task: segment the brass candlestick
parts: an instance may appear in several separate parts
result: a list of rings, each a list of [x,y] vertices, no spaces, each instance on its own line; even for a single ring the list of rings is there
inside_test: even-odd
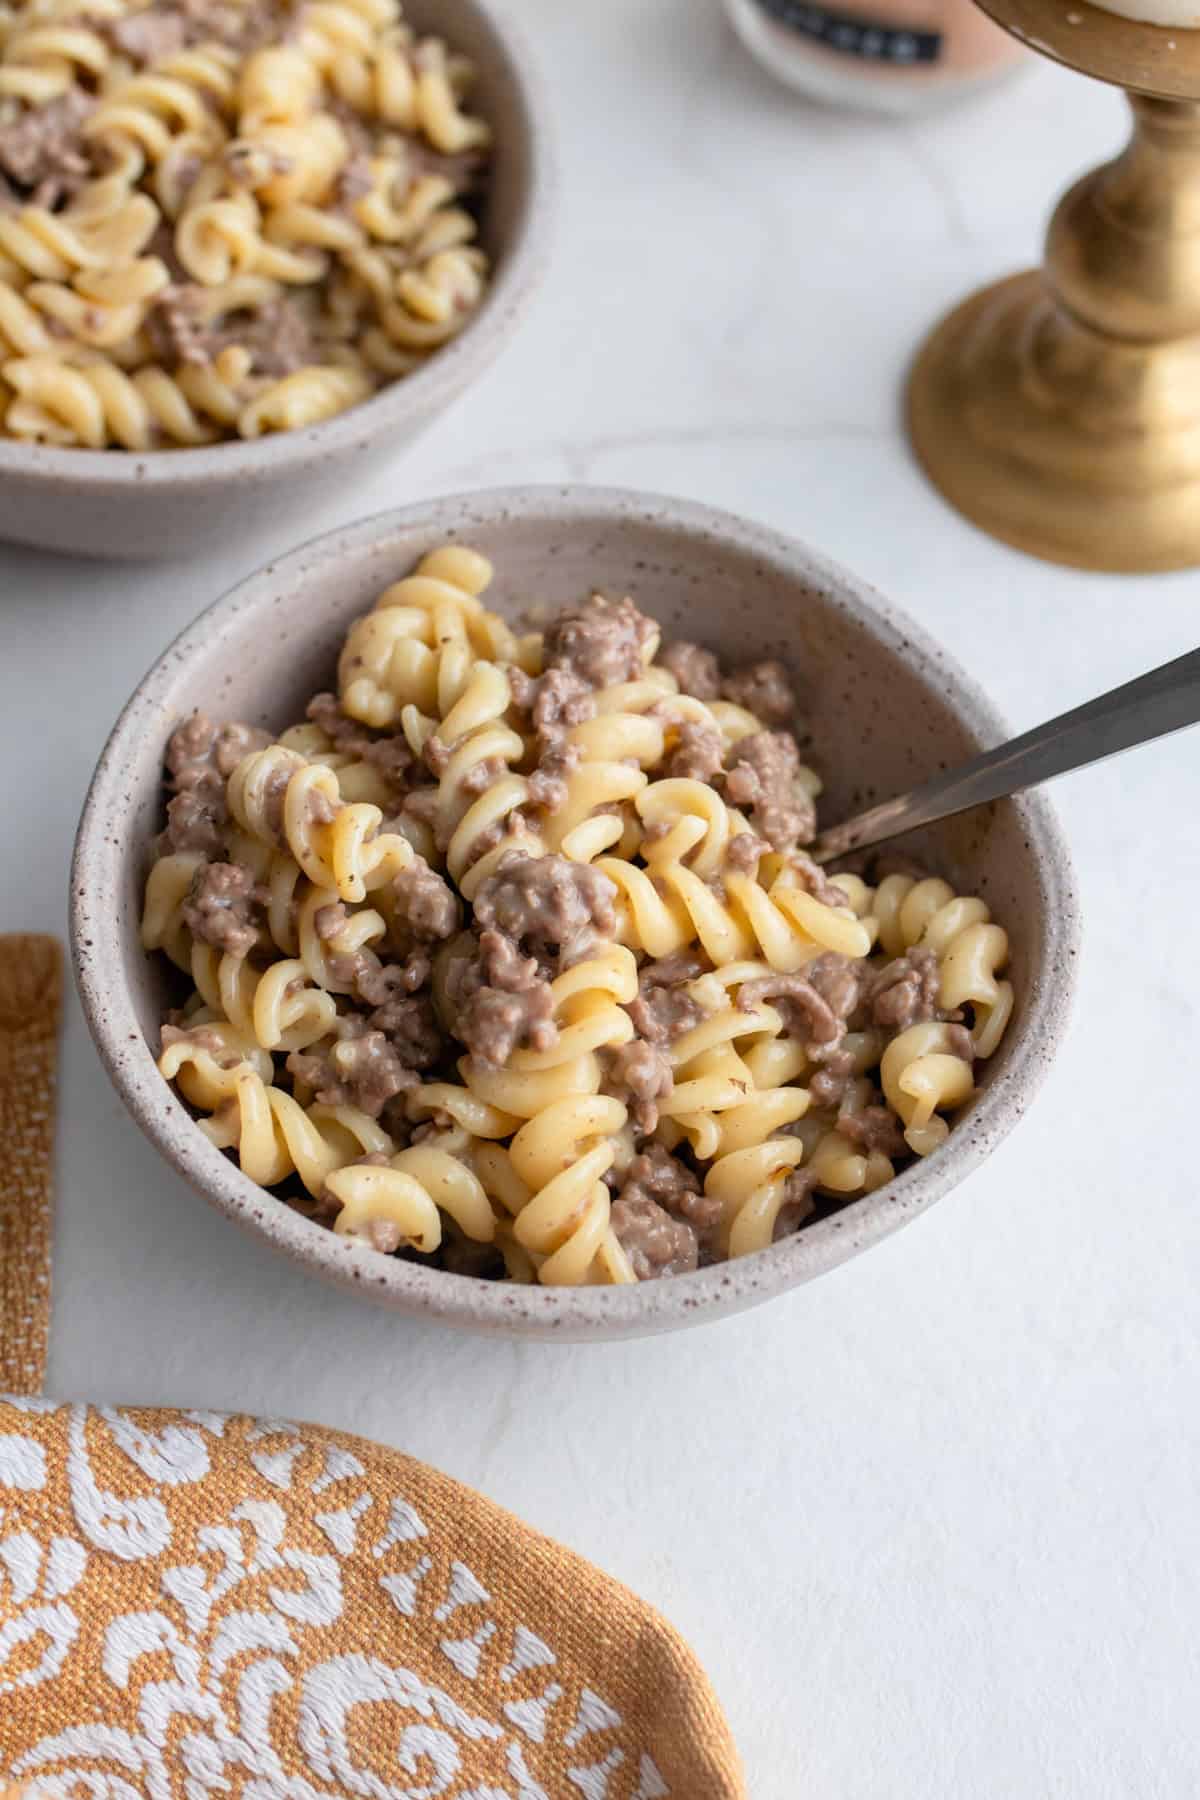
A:
[[[981,0],[984,10],[1029,47],[1088,75],[1125,87],[1133,113],[1133,136],[1121,156],[1078,181],[1061,200],[1049,225],[1044,268],[1009,278],[971,297],[941,322],[919,352],[909,380],[908,417],[913,445],[929,476],[952,504],[989,533],[1039,557],[1093,570],[1156,571],[1200,565],[1200,31],[1150,26],[1110,14],[1079,0]]]

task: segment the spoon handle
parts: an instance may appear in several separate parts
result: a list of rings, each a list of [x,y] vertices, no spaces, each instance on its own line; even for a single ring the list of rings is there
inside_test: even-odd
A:
[[[1200,652],[1199,648],[1153,670],[901,795],[821,833],[809,850],[821,864],[986,802],[1002,798],[1200,722]]]

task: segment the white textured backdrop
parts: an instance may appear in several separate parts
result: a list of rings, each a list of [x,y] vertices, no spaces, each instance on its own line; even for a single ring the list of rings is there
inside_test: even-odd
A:
[[[305,1280],[208,1211],[157,1159],[122,1113],[72,1006],[63,1069],[53,1390],[71,1396],[269,1410],[361,1430],[435,1462],[584,1552],[657,1603],[692,1638],[729,1710],[756,1800],[1190,1800],[1199,1790],[1200,1467],[1197,1337],[1200,1232],[1191,1137],[1197,1062],[1198,733],[1062,784],[1057,795],[1079,862],[1088,934],[1077,1025],[1043,1098],[985,1169],[923,1221],[824,1282],[737,1320],[671,1338],[599,1348],[497,1345],[401,1322]],[[631,483],[716,501],[807,537],[875,581],[938,633],[1021,727],[1193,645],[1200,636],[1200,577],[1112,580],[1045,568],[989,543],[948,513],[915,472],[897,428],[898,382],[908,354],[937,313],[978,282],[1030,260],[1053,193],[1122,138],[1119,98],[1049,67],[929,123],[876,124],[805,109],[744,61],[709,0],[522,0],[545,69],[564,158],[564,210],[554,272],[513,349],[450,418],[312,527],[440,491],[530,479]],[[0,741],[5,830],[0,916],[4,928],[62,926],[70,838],[95,753],[136,678],[183,623],[285,540],[266,515],[259,534],[183,571],[96,566],[0,548]]]

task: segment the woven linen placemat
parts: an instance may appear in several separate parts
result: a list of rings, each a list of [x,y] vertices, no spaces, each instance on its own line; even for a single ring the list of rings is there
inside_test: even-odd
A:
[[[0,1392],[24,1394],[40,1393],[44,1374],[50,1305],[54,1104],[61,1001],[61,952],[55,939],[46,936],[23,934],[0,937],[0,1141],[6,1147],[0,1183]]]
[[[730,1732],[702,1669],[677,1632],[632,1592],[473,1491],[407,1456],[328,1429],[208,1412],[69,1406],[38,1398],[48,1315],[54,1062],[59,998],[58,952],[45,939],[0,939],[0,1115],[18,1149],[0,1175],[0,1370],[12,1396],[0,1399],[0,1771],[21,1793],[63,1800],[198,1800],[206,1794],[261,1800],[435,1800],[744,1800],[745,1790]]]

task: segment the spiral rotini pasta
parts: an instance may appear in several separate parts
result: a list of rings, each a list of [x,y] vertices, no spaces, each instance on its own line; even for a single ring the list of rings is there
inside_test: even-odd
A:
[[[379,730],[402,721],[405,707],[434,722],[445,718],[462,694],[478,660],[509,664],[517,658],[517,642],[502,621],[486,611],[478,597],[492,577],[491,565],[477,553],[457,546],[445,546],[423,557],[413,573],[385,589],[372,611],[351,627],[339,663],[340,700],[345,714]]]
[[[456,544],[430,550],[349,628],[337,683],[279,735],[192,718],[178,726],[166,751],[171,802],[146,889],[143,944],[164,952],[191,988],[165,1029],[160,1067],[243,1171],[364,1252],[431,1260],[448,1270],[550,1284],[626,1284],[769,1248],[812,1217],[884,1186],[907,1158],[933,1153],[975,1091],[977,1067],[997,1049],[1013,1008],[1006,935],[984,903],[931,876],[824,872],[806,856],[820,783],[782,726],[795,706],[781,667],[767,662],[722,678],[706,651],[669,644],[630,601],[594,596],[523,637],[483,603],[493,569],[478,552]],[[353,90],[359,42],[384,0],[364,0],[350,19],[314,17],[321,72]],[[245,90],[261,117],[283,124],[290,104],[286,57],[256,64]],[[19,335],[26,322],[0,309],[0,328]],[[397,81],[392,104],[418,105]]]
[[[263,1186],[273,1186],[295,1174],[314,1198],[323,1197],[330,1175],[366,1155],[385,1155],[392,1146],[390,1137],[360,1110],[342,1106],[302,1106],[294,1097],[265,1080],[254,1070],[244,1066],[234,1074],[234,1094],[200,1125],[214,1146],[234,1149],[244,1173]]]
[[[407,839],[398,833],[380,831],[383,815],[378,807],[365,802],[349,804],[342,799],[336,772],[324,764],[309,762],[297,753],[276,745],[251,753],[229,777],[228,806],[235,822],[262,844],[284,847],[304,875],[318,888],[327,889],[343,901],[362,902],[369,889],[381,887],[409,867],[414,853]]]
[[[385,1247],[380,1242],[381,1227],[386,1229],[392,1251],[403,1245],[428,1254],[441,1245],[443,1216],[453,1220],[466,1237],[477,1243],[491,1243],[495,1237],[495,1217],[483,1185],[469,1164],[469,1141],[464,1131],[442,1132],[440,1142],[433,1138],[404,1150],[377,1164],[355,1163],[328,1176],[325,1188],[340,1208],[333,1228],[342,1236],[369,1237],[377,1249]]]
[[[294,13],[285,0],[87,0],[15,0],[0,13],[0,209],[0,433],[27,440],[141,452],[305,428],[352,407],[419,366],[467,325],[485,298],[490,263],[478,243],[478,195],[492,135],[468,109],[471,64],[405,25],[397,0],[316,0]]]
[[[526,1253],[540,1280],[552,1284],[577,1285],[592,1278],[623,1284],[637,1279],[611,1227],[611,1198],[603,1178],[616,1162],[616,1140],[626,1121],[626,1108],[612,1097],[570,1096],[545,1106],[519,1128],[507,1150],[493,1143],[480,1146],[476,1154],[487,1191],[514,1216],[511,1240]]]

